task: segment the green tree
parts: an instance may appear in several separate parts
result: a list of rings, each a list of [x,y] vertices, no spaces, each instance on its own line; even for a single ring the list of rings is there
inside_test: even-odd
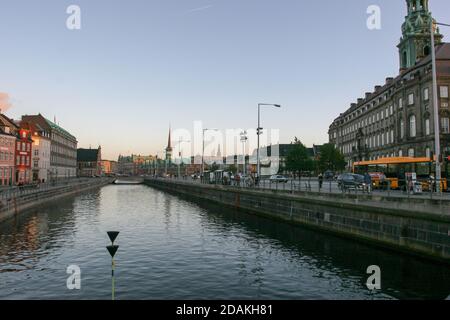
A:
[[[333,144],[329,143],[322,146],[320,151],[320,155],[318,163],[318,167],[322,172],[328,170],[335,172],[345,170],[346,162],[343,155],[341,153]]]
[[[314,170],[314,160],[310,158],[307,148],[303,145],[296,136],[293,144],[296,146],[288,153],[285,166],[287,170],[292,172],[300,177],[302,172],[309,172]]]
[[[238,170],[236,166],[237,165],[231,164],[228,168],[228,170],[234,174],[236,174]]]

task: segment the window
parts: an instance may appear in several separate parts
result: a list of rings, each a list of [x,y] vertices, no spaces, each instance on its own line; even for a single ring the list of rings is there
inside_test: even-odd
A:
[[[442,133],[446,133],[446,134],[450,133],[449,128],[449,118],[445,117],[441,118],[441,121]]]
[[[399,108],[402,108],[403,106],[403,100],[401,97],[399,100]]]
[[[414,94],[412,93],[408,95],[408,105],[413,105],[414,103]]]
[[[400,138],[403,139],[404,137],[404,122],[403,120],[404,119],[400,120]]]
[[[448,98],[448,86],[440,86],[440,97],[443,98]]]
[[[426,88],[424,90],[424,100],[427,101],[429,100],[429,90],[430,89]]]
[[[38,168],[38,162],[36,159],[33,163],[34,168]]]
[[[391,105],[390,108],[390,115],[393,115],[393,105]]]
[[[20,151],[20,142],[17,142],[17,148],[16,146],[17,151]]]
[[[403,157],[403,151],[401,150],[400,149],[398,155],[399,153],[399,157]]]
[[[415,152],[414,148],[410,148],[409,150],[408,148],[408,157],[414,158],[413,157],[415,156]]]
[[[409,121],[409,125],[410,137],[416,137],[416,117],[413,115],[411,115]]]
[[[427,147],[426,150],[426,156],[427,158],[431,158],[431,152],[429,147]]]
[[[430,119],[426,119],[425,122],[425,135],[430,135]]]
[[[391,130],[390,134],[391,136],[391,143],[394,143],[394,130]]]

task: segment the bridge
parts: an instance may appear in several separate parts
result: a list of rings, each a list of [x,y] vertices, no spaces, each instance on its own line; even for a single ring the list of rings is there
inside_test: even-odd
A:
[[[118,177],[111,183],[118,185],[132,185],[143,184],[144,182],[144,177],[136,176],[131,176],[129,177]]]

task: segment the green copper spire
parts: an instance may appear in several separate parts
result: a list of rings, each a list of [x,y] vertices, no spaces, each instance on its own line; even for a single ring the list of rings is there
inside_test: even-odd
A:
[[[415,65],[419,61],[430,54],[431,50],[430,24],[432,19],[433,19],[430,10],[429,12],[428,0],[406,0],[407,3],[408,13],[402,26],[402,36],[398,45],[400,58],[400,71],[403,71]],[[435,44],[441,44],[443,36],[439,33],[439,29],[435,28]]]

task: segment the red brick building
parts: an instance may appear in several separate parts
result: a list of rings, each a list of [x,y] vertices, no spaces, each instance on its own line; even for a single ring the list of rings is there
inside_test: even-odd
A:
[[[31,131],[27,129],[19,128],[16,144],[15,159],[16,163],[16,169],[15,180],[17,184],[27,184],[32,182],[31,164],[32,150],[32,144]]]

